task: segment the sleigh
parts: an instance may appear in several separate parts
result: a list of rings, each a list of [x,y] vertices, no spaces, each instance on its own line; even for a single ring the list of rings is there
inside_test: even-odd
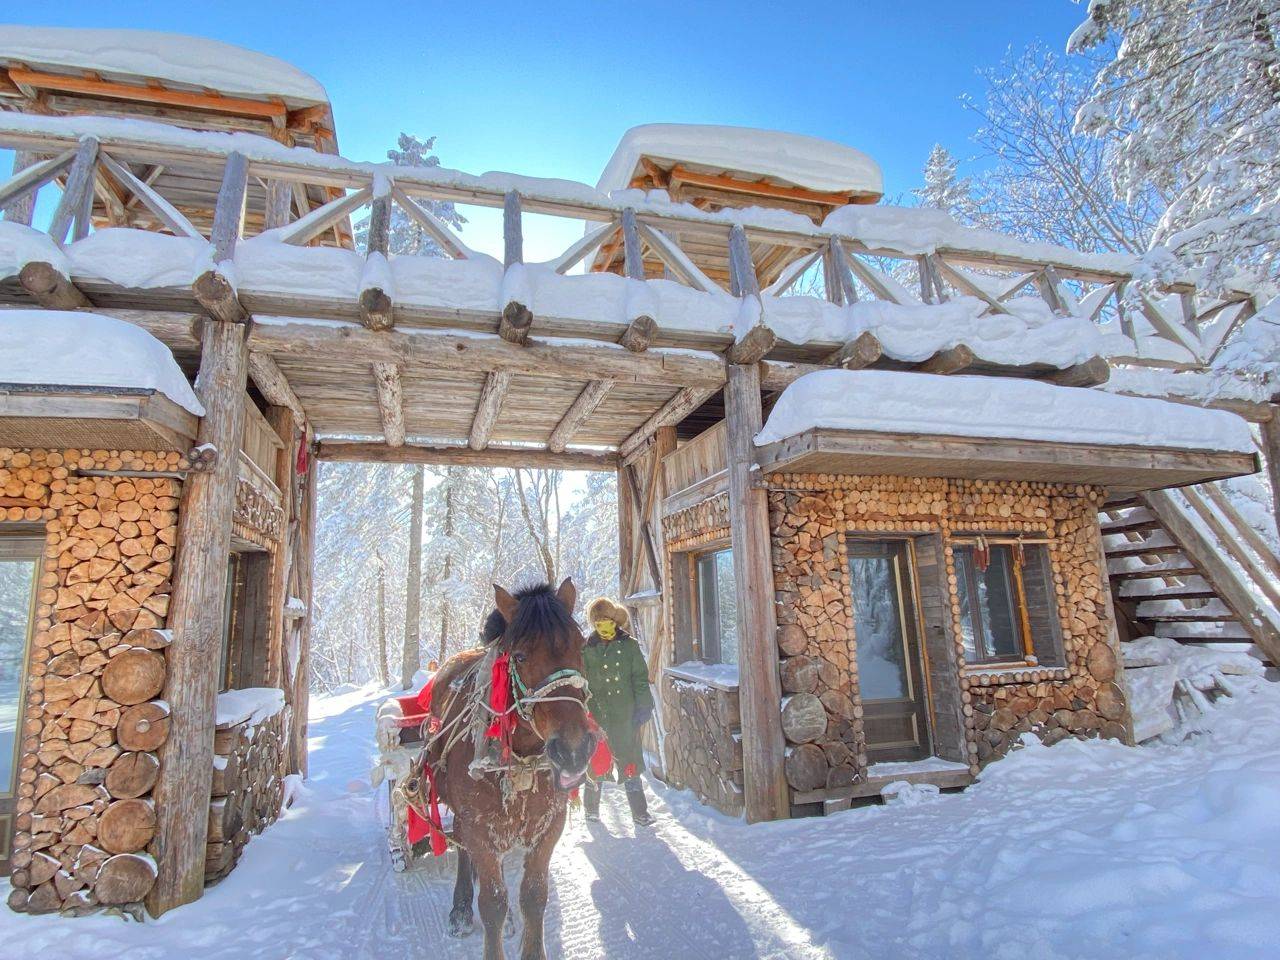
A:
[[[376,716],[376,737],[378,760],[371,777],[374,787],[386,782],[385,802],[382,808],[392,866],[396,873],[419,868],[432,863],[438,864],[452,857],[434,857],[426,843],[412,844],[409,839],[409,810],[403,787],[410,777],[412,766],[423,746],[422,725],[427,716],[417,701],[417,695],[389,697],[379,706]],[[450,832],[452,816],[447,811],[444,816],[445,831]]]

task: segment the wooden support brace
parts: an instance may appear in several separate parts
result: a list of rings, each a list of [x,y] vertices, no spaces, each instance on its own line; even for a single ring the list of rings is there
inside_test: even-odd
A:
[[[73,310],[87,308],[93,306],[86,296],[75,286],[73,282],[50,263],[41,261],[33,261],[24,265],[19,274],[20,285],[42,308],[60,310]]]
[[[14,175],[0,186],[0,208],[6,221],[30,225],[34,206],[34,194],[44,185],[50,182],[70,166],[77,154],[77,150],[68,150],[52,158],[33,163],[33,154],[26,151],[16,151],[14,161]]]
[[[649,244],[650,248],[679,279],[689,286],[704,292],[715,292],[723,290],[717,283],[706,275],[680,248],[673,240],[657,227],[642,222],[637,225],[640,232]]]
[[[619,454],[624,460],[628,460],[641,450],[660,427],[678,424],[720,390],[719,387],[683,387],[638,428],[623,441],[619,448]]]
[[[62,197],[51,219],[48,234],[59,244],[64,243],[69,228],[83,217],[86,193],[91,200],[99,145],[97,138],[89,136],[81,139],[68,173]]]
[[[919,301],[912,297],[896,280],[865,263],[858,257],[845,252],[847,261],[851,271],[879,299],[904,305],[918,305]]]
[[[985,302],[992,313],[1003,314],[1010,313],[1009,309],[996,297],[990,294],[962,269],[953,266],[940,257],[934,256],[933,262],[937,270],[950,282],[963,293]]]
[[[512,381],[512,374],[504,371],[490,371],[486,377],[473,419],[467,445],[473,450],[483,450],[488,444]]]
[[[178,236],[185,236],[197,239],[203,239],[203,235],[192,225],[188,218],[179,211],[167,200],[155,191],[151,186],[134,175],[127,165],[119,162],[106,153],[102,153],[99,158],[102,165],[171,231]]]
[[[454,259],[468,259],[471,252],[441,220],[418,204],[399,185],[392,183],[391,188],[391,196],[404,213],[412,220],[449,256]]]
[[[1086,361],[1048,374],[1040,378],[1048,382],[1063,386],[1084,387],[1098,386],[1107,382],[1110,377],[1110,365],[1104,357],[1093,357]]]
[[[739,224],[734,224],[731,228],[729,238],[729,257],[731,288],[732,295],[738,297],[759,296],[760,290],[744,228]]]
[[[563,254],[546,264],[558,274],[563,275],[596,251],[618,228],[617,223],[611,222],[602,225],[589,232],[573,244]]]
[[[575,434],[590,417],[605,398],[615,382],[611,380],[597,380],[591,382],[583,389],[552,432],[547,444],[547,449],[555,454],[564,451]]]
[[[465,445],[439,446],[423,446],[410,444],[394,447],[383,444],[364,442],[322,441],[317,448],[317,458],[324,461],[343,462],[404,463],[496,468],[566,469],[600,471],[614,471],[619,463],[614,454],[595,454],[582,451],[567,451],[559,453],[527,447],[489,446],[478,452]]]
[[[367,275],[377,276],[376,265],[386,268],[389,243],[391,200],[390,195],[377,198],[372,202],[368,232],[365,270]],[[362,324],[372,330],[388,330],[394,325],[394,307],[390,294],[375,282],[362,286],[359,295],[359,306]]]
[[[307,417],[304,408],[276,362],[269,354],[255,352],[250,354],[248,363],[251,377],[263,396],[270,404],[288,408],[292,413],[295,420],[300,426],[306,423]]]
[[[829,292],[836,295],[835,302],[847,305],[857,302],[858,298],[851,270],[849,266],[849,258],[839,238],[833,237],[829,241],[827,251],[823,259]]]
[[[635,210],[631,208],[627,208],[623,211],[621,219],[624,254],[624,275],[630,279],[643,281],[645,276],[641,242],[637,226]]]
[[[385,441],[389,447],[402,446],[405,442],[405,434],[402,381],[399,368],[395,363],[377,362],[371,364],[377,390],[379,409],[383,427]]]
[[[287,225],[290,221],[293,202],[293,184],[288,181],[277,179],[271,179],[266,182],[266,203],[264,219],[264,228],[268,230],[275,229]]]
[[[322,205],[308,212],[292,223],[282,228],[278,238],[283,242],[295,245],[304,245],[341,221],[368,202],[372,197],[372,186],[365,186],[350,194],[341,196]],[[305,191],[298,191],[297,195],[300,199],[305,197]]]

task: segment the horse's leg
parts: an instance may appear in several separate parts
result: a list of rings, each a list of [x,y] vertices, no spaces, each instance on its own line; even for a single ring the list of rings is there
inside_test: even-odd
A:
[[[525,856],[520,894],[520,902],[523,924],[521,960],[546,960],[544,941],[544,915],[548,897],[549,879],[549,862],[556,844],[563,830],[566,814],[563,807],[549,828]]]
[[[474,869],[470,857],[465,848],[457,846],[458,861],[452,908],[449,915],[448,931],[451,936],[459,938],[467,936],[474,930]]]
[[[503,875],[501,854],[493,847],[487,847],[472,851],[472,860],[479,888],[478,893],[479,914],[484,928],[484,960],[504,960],[503,939],[503,929],[508,910],[507,891]]]

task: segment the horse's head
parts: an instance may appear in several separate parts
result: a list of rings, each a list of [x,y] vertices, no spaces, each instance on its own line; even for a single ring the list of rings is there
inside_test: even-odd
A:
[[[556,786],[567,791],[582,782],[596,747],[596,736],[588,725],[583,657],[584,638],[573,616],[577,590],[568,578],[555,590],[546,584],[517,591],[514,595],[495,584],[496,609],[485,632],[509,654],[519,712],[535,735],[545,744],[545,754],[552,766]]]

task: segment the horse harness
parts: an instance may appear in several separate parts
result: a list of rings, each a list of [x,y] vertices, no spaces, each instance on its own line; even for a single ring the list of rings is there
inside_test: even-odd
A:
[[[491,648],[468,671],[457,678],[451,686],[456,691],[469,680],[473,681],[467,703],[449,723],[441,726],[437,717],[430,713],[422,725],[423,748],[410,765],[409,775],[395,788],[401,791],[407,805],[424,820],[431,821],[429,790],[434,792],[434,779],[443,772],[448,754],[470,732],[476,748],[467,773],[476,780],[493,773],[502,775],[501,786],[504,803],[517,793],[532,789],[537,773],[553,769],[545,754],[545,741],[533,720],[533,708],[536,704],[550,702],[574,702],[586,710],[590,694],[586,677],[572,667],[555,671],[531,689],[521,678],[514,666],[509,668],[509,706],[498,711],[490,705],[492,686],[479,682],[479,677],[491,672],[499,655],[496,648]],[[487,733],[494,724],[506,722],[512,714],[529,725],[543,742],[543,750],[526,756],[514,755],[506,743],[502,756],[496,751],[499,743]],[[443,739],[438,765],[432,768],[427,758],[435,744]],[[583,697],[557,692],[563,690],[581,690]]]

